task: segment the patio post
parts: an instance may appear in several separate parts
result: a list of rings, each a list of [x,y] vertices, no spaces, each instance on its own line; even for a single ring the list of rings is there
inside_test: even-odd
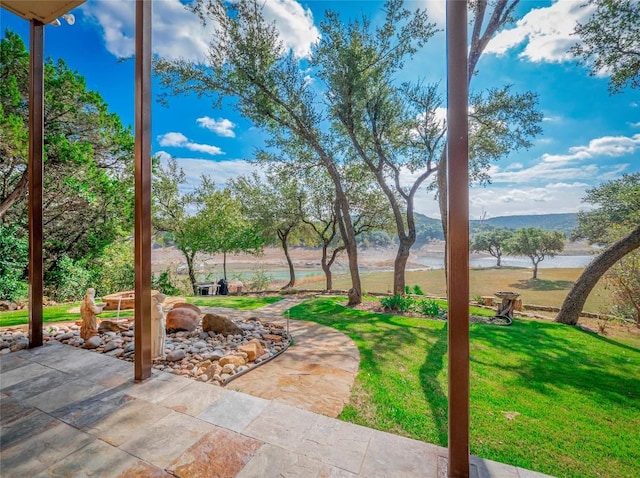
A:
[[[447,262],[449,306],[448,313],[448,378],[449,382],[448,427],[448,474],[450,478],[469,477],[469,267],[469,185],[468,143],[467,18],[467,0],[446,0],[447,79],[447,117],[448,139],[447,143],[448,171],[448,258]]]
[[[44,33],[44,24],[33,18],[30,22],[29,124],[28,195],[29,253],[29,348],[43,345],[43,203],[43,163],[44,99],[44,64],[43,55]]]
[[[135,344],[134,379],[137,383],[150,377],[152,361],[151,352],[151,136],[151,30],[152,4],[151,0],[136,0],[135,67],[135,145],[134,149],[135,161],[135,315]]]

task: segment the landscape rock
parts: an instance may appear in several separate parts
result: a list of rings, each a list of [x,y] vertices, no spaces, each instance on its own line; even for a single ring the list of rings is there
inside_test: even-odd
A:
[[[248,361],[255,361],[255,359],[263,354],[265,350],[261,342],[257,339],[252,339],[247,343],[238,347],[238,351],[246,353]]]
[[[190,332],[196,329],[197,326],[200,319],[200,314],[197,312],[189,308],[177,308],[169,311],[166,316],[166,329],[168,333],[179,331],[185,331]]]
[[[217,334],[221,334],[227,336],[242,335],[242,329],[226,316],[215,314],[206,314],[203,319],[202,326],[203,331],[209,332],[211,331]]]
[[[223,367],[228,364],[232,364],[236,367],[240,367],[241,366],[246,365],[246,361],[244,357],[237,355],[227,355],[219,360],[219,365]]]
[[[262,337],[264,340],[268,340],[274,342],[282,342],[283,338],[282,336],[273,334],[263,334]]]
[[[119,322],[111,320],[102,320],[98,328],[98,333],[114,332],[118,332],[125,331],[129,329],[129,324],[125,321],[119,321]]]
[[[196,312],[200,315],[202,313],[199,307],[193,304],[192,304],[185,302],[177,302],[179,303],[175,303],[172,305],[172,309],[185,308],[190,309]]]
[[[92,349],[97,348],[102,345],[102,338],[98,335],[94,335],[96,336],[92,336],[85,340],[84,345],[84,347],[88,349]]]
[[[186,351],[182,349],[177,349],[179,350],[174,350],[167,354],[166,359],[169,361],[177,361],[181,360],[186,357]]]

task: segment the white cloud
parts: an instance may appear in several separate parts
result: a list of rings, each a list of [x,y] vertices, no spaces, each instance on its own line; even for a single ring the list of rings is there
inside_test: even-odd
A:
[[[171,132],[163,135],[158,136],[158,141],[160,145],[164,147],[169,146],[175,146],[179,147],[183,146],[188,142],[188,138],[181,133],[177,132]]]
[[[434,23],[440,28],[444,27],[446,22],[446,4],[445,0],[422,0],[421,8],[423,8],[427,10],[430,21]]]
[[[192,151],[203,152],[212,155],[221,155],[226,154],[217,146],[195,143],[189,141],[188,138],[181,133],[177,132],[170,132],[157,137],[160,146],[166,147],[177,147],[186,148]]]
[[[262,175],[263,171],[260,167],[245,160],[238,159],[221,161],[216,161],[201,159],[178,157],[176,159],[178,166],[185,172],[185,183],[180,189],[184,191],[191,191],[200,184],[202,175],[210,177],[215,183],[218,188],[224,187],[229,180],[256,171]],[[160,160],[163,165],[166,165],[171,155],[164,151],[160,151],[155,154]]]
[[[629,125],[634,128],[640,128],[640,122],[634,122],[636,123],[630,122]]]
[[[518,56],[533,62],[562,62],[571,60],[572,56],[568,52],[569,48],[579,40],[572,34],[577,21],[583,22],[590,16],[593,7],[584,7],[584,2],[571,0],[559,0],[548,7],[534,8],[521,19],[517,21],[515,27],[505,29],[494,36],[487,46],[486,52],[502,56],[512,49],[526,43],[525,49]]]
[[[569,154],[558,154],[560,155],[546,154],[542,155],[542,160],[547,163],[558,162],[565,163],[570,161],[590,159],[596,157],[606,156],[609,157],[618,157],[635,153],[640,147],[640,134],[636,134],[632,137],[618,136],[607,136],[591,140],[587,146],[578,146],[569,148]]]
[[[203,26],[196,15],[187,10],[180,0],[153,1],[152,34],[152,45],[153,53],[168,59],[185,59],[203,63],[208,55],[209,43],[212,37],[213,25]],[[120,58],[132,57],[135,50],[134,40],[135,36],[135,3],[131,0],[125,1],[105,1],[87,2],[82,8],[87,17],[94,20],[102,29],[106,48],[113,55]],[[291,49],[298,58],[308,56],[312,45],[319,37],[319,31],[314,25],[312,13],[293,0],[270,0],[265,3],[264,15],[267,21],[276,23],[286,47]]]
[[[180,0],[153,1],[152,32],[152,45],[153,53],[169,59],[183,58],[200,62],[206,58],[212,28],[202,26],[197,16],[187,10]],[[107,50],[115,56],[121,58],[131,57],[135,50],[135,2],[129,1],[105,1],[87,2],[82,8],[85,14],[97,22],[102,29]]]
[[[207,116],[199,118],[195,121],[202,127],[207,129],[215,133],[220,136],[233,138],[236,136],[233,130],[237,125],[231,121],[227,119],[223,118],[214,119]]]
[[[563,213],[575,212],[583,208],[582,199],[585,194],[586,183],[578,182],[572,183],[550,183],[540,187],[524,186],[512,187],[514,186],[502,187],[493,185],[485,188],[471,188],[470,193],[470,218],[479,217],[485,211],[492,217],[509,215],[532,214]]]
[[[507,170],[519,170],[523,168],[524,167],[523,163],[519,162],[515,162],[510,164],[504,169]]]
[[[319,31],[314,24],[313,16],[310,9],[304,9],[296,0],[269,0],[264,3],[264,17],[269,22],[275,22],[283,40],[285,46],[293,51],[294,55],[299,58],[305,57],[309,56],[312,45],[316,43],[320,37]]]

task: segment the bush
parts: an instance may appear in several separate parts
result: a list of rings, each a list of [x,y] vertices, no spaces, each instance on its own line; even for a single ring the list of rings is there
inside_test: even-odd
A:
[[[413,288],[413,293],[416,295],[424,295],[424,293],[420,287],[419,285],[414,285]]]
[[[54,300],[60,302],[79,300],[84,296],[86,290],[90,285],[92,277],[84,261],[74,261],[65,255],[56,263],[52,272],[46,276],[46,281],[47,295]]]
[[[107,247],[101,257],[97,262],[94,268],[94,276],[95,288],[99,296],[103,296],[109,294],[122,291],[131,290],[134,288],[135,275],[133,241],[128,240],[120,242],[116,242]]]
[[[159,274],[158,276],[153,275],[152,280],[152,288],[157,290],[168,296],[175,296],[180,295],[180,290],[175,286],[171,276],[171,272],[167,269]]]
[[[414,304],[414,300],[411,297],[399,295],[393,295],[395,296],[381,298],[380,303],[383,308],[388,311],[393,311],[408,312]]]
[[[260,291],[268,289],[269,286],[273,279],[270,275],[266,274],[264,270],[259,270],[252,276],[246,281],[246,286],[248,290],[255,291]]]
[[[6,226],[0,223],[0,300],[7,300],[15,302],[27,296],[28,292],[28,286],[26,280],[25,273],[28,262],[28,242],[27,237],[18,237],[18,228],[14,226]]]
[[[419,312],[423,315],[431,317],[435,317],[440,316],[444,313],[444,309],[441,308],[437,303],[437,302],[431,299],[426,299],[428,300],[423,300],[419,301],[416,305]]]

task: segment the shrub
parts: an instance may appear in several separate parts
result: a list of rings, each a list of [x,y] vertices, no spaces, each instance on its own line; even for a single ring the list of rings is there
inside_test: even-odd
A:
[[[130,290],[134,288],[135,275],[133,242],[129,240],[114,243],[108,246],[96,264],[94,272],[95,280],[95,289],[100,296],[122,291]]]
[[[431,299],[422,300],[417,303],[416,306],[418,310],[421,314],[426,316],[433,317],[441,316],[445,312],[437,303],[437,302]]]
[[[259,291],[266,290],[270,284],[273,279],[270,275],[266,274],[264,270],[259,270],[252,276],[247,280],[246,285],[247,289],[253,291]]]
[[[61,302],[79,300],[83,297],[86,290],[90,286],[91,278],[91,272],[88,270],[84,261],[75,261],[65,255],[55,264],[51,273],[46,276],[47,292],[48,296],[56,301]]]
[[[158,276],[153,275],[152,280],[152,289],[158,290],[164,294],[170,296],[175,296],[180,294],[180,290],[175,286],[171,276],[171,272],[167,269],[159,274]]]
[[[420,287],[419,285],[414,285],[413,288],[413,293],[416,295],[424,295],[424,293]]]
[[[27,237],[18,237],[18,228],[14,226],[6,226],[0,223],[0,300],[18,301],[28,295],[28,286],[24,276],[28,262],[28,244]]]
[[[386,310],[391,311],[395,311],[406,312],[410,310],[414,303],[414,301],[411,297],[399,295],[395,295],[390,297],[384,297],[380,299],[381,306]]]

